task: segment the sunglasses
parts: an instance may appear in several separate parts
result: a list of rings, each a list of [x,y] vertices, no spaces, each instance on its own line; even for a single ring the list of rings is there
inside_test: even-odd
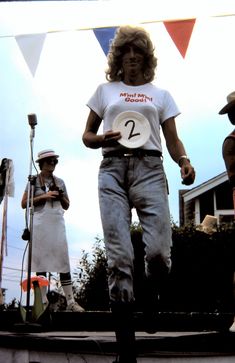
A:
[[[44,161],[45,162],[48,164],[52,164],[52,162],[55,166],[58,162],[58,159],[54,158],[45,158]]]

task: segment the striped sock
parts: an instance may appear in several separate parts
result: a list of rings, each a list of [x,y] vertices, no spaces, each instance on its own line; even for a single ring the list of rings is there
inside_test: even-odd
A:
[[[68,280],[62,280],[61,283],[63,289],[67,302],[68,305],[73,302],[75,301],[73,296],[72,283],[71,279],[66,279]]]

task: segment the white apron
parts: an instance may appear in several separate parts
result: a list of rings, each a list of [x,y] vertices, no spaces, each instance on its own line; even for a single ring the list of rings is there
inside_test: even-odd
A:
[[[34,213],[33,217],[32,252],[32,260],[31,271],[36,272],[60,272],[65,273],[70,271],[70,267],[66,234],[64,218],[64,211],[61,205],[60,201],[47,201],[42,209]]]

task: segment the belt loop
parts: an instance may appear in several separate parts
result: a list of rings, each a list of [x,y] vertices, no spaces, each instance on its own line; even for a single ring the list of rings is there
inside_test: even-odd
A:
[[[139,160],[143,159],[143,155],[144,157],[143,153],[141,149],[137,149],[137,156],[139,159]]]

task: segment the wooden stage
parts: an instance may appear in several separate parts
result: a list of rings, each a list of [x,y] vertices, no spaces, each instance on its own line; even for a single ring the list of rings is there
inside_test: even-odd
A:
[[[110,312],[87,312],[83,313],[65,312],[46,313],[38,323],[22,322],[19,310],[0,311],[0,363],[111,363],[115,360],[116,342],[113,330],[113,324]],[[156,317],[156,333],[148,335],[145,331],[145,320],[142,313],[135,313],[135,322],[138,356],[138,363],[165,362],[192,362],[196,363],[205,362],[214,362],[218,363],[235,361],[235,334],[230,332],[229,328],[233,321],[233,314],[227,313],[201,313],[159,312]]]

